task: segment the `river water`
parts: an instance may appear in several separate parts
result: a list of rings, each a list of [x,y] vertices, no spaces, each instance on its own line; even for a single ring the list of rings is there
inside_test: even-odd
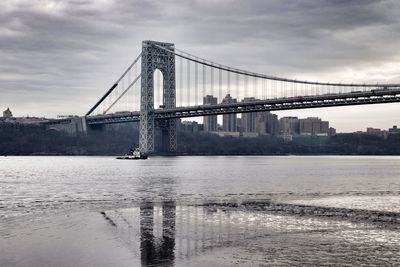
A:
[[[321,156],[305,157],[294,156],[282,157],[248,157],[153,157],[148,160],[136,161],[116,160],[112,157],[0,157],[0,266],[217,266],[249,266],[360,265],[394,266],[400,263],[400,157]]]

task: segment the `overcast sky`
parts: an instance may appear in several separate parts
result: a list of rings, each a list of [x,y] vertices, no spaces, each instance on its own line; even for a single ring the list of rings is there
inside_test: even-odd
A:
[[[140,51],[142,40],[155,40],[173,42],[178,48],[199,56],[231,66],[272,75],[311,80],[338,82],[400,82],[400,2],[396,0],[389,1],[367,0],[276,0],[244,1],[222,0],[177,1],[93,0],[0,0],[0,110],[10,107],[15,116],[43,116],[54,117],[60,114],[74,114],[83,115],[109,87]],[[328,120],[340,131],[352,131],[364,129],[368,126],[387,128],[394,124],[400,124],[400,104],[390,104],[280,112],[278,115],[318,116]]]

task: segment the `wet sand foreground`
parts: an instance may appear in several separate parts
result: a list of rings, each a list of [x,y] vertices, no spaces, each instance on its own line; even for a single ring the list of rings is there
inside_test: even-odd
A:
[[[1,223],[1,231],[0,266],[205,266],[297,266],[312,265],[395,266],[400,264],[400,217],[398,211],[382,211],[317,206],[287,203],[277,203],[266,200],[247,200],[243,202],[189,204],[172,201],[158,202],[144,202],[132,207],[98,211],[77,212],[66,215],[56,215],[14,219],[11,218]]]

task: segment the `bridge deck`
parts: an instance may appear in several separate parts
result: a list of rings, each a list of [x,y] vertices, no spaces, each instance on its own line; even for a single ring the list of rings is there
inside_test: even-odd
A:
[[[154,110],[154,115],[155,119],[164,119],[205,116],[238,113],[285,110],[326,107],[373,104],[400,102],[400,88],[381,90],[380,89],[361,92],[362,91],[348,93],[336,94],[329,94],[314,96],[307,96],[261,100],[249,102],[232,103],[228,104],[204,105],[185,107],[179,107],[171,109],[160,109]],[[119,123],[140,121],[140,112],[121,112],[119,113],[86,117],[88,124],[102,124]]]

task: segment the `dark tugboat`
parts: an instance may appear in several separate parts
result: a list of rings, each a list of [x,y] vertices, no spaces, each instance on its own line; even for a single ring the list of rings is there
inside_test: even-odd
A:
[[[141,151],[137,148],[133,149],[131,149],[129,154],[128,154],[124,156],[120,156],[115,159],[118,159],[134,160],[147,159],[148,157],[148,156],[140,152]]]

